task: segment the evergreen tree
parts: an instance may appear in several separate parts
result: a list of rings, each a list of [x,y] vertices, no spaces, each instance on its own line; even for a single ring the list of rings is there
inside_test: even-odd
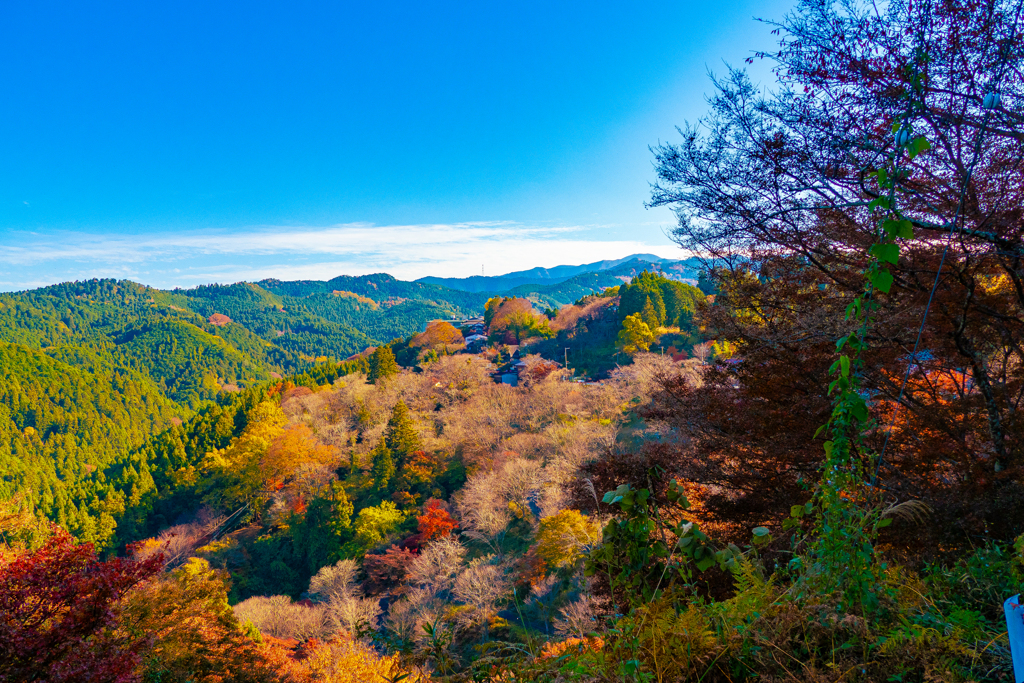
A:
[[[382,439],[370,453],[372,463],[371,474],[374,482],[374,486],[376,490],[382,493],[387,492],[389,484],[395,475],[396,469],[392,453]]]
[[[660,283],[667,280],[658,274],[643,271],[628,284],[620,287],[619,293],[621,298],[619,309],[620,320],[624,322],[626,317],[642,312],[649,300],[653,308],[659,325],[666,317],[666,308],[662,293]]]
[[[640,316],[647,325],[650,330],[652,331],[659,327],[661,321],[652,303],[650,298],[648,298],[640,314]]]
[[[309,571],[314,572],[321,567],[337,560],[342,547],[352,536],[352,517],[354,513],[354,507],[340,482],[334,481],[324,496],[315,497],[310,503],[301,521],[294,524],[292,534],[296,554],[305,558]]]
[[[393,351],[390,346],[386,345],[378,346],[371,356],[370,361],[370,371],[368,377],[368,382],[376,384],[381,380],[397,374],[399,369]]]
[[[404,401],[399,400],[395,406],[385,432],[385,445],[392,454],[393,458],[403,464],[413,452],[421,449],[421,441],[410,416],[409,411]]]

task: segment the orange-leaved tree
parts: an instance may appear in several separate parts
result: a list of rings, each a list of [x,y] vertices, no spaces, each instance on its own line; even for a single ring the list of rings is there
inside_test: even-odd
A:
[[[443,501],[436,499],[429,499],[424,506],[424,514],[418,517],[418,529],[422,542],[426,542],[448,534],[458,527],[458,523],[451,515]]]
[[[424,348],[434,348],[441,347],[447,350],[448,347],[456,346],[465,343],[462,333],[449,322],[441,320],[436,320],[428,323],[425,331],[415,336],[409,345]]]
[[[276,651],[253,640],[253,635],[259,636],[252,627],[239,624],[227,599],[226,573],[212,569],[204,559],[192,558],[172,573],[162,575],[147,582],[132,592],[126,599],[120,627],[120,632],[146,634],[147,642],[141,651],[143,658],[141,669],[145,680],[166,683],[281,683],[293,680],[294,665]]]

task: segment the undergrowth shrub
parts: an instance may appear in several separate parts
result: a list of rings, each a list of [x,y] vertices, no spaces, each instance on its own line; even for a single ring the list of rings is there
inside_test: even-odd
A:
[[[880,577],[878,609],[868,612],[856,610],[840,591],[820,593],[804,577],[812,563],[794,553],[796,571],[773,562],[771,572],[759,551],[773,540],[766,530],[755,530],[750,546],[720,546],[668,510],[685,511],[687,505],[677,486],[669,485],[665,499],[657,500],[646,490],[621,487],[604,498],[623,510],[605,529],[605,543],[588,558],[588,573],[606,574],[620,612],[608,618],[608,629],[598,636],[596,624],[589,631],[581,618],[561,629],[563,644],[545,646],[542,656],[507,667],[512,680],[679,681],[942,681],[1011,680],[1010,660],[1001,607],[1003,599],[1024,589],[1022,578],[1024,539],[1011,546],[988,542],[955,563],[928,565],[918,572],[900,565],[880,563],[875,570]],[[732,593],[724,599],[713,599],[700,591],[695,576],[714,567],[732,574]]]

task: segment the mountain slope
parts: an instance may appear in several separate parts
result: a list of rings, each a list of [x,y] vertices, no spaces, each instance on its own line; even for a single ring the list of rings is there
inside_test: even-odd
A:
[[[417,283],[427,283],[470,292],[506,292],[532,286],[544,286],[557,284],[583,274],[598,273],[619,268],[625,264],[637,261],[644,263],[648,268],[655,267],[677,274],[675,278],[696,279],[702,267],[697,259],[674,260],[662,258],[652,254],[635,254],[619,259],[606,260],[580,265],[562,265],[549,268],[540,267],[508,273],[500,276],[473,276],[465,278],[446,278],[430,276],[418,279]]]
[[[181,411],[144,373],[117,363],[109,346],[54,347],[45,352],[21,345],[0,343],[0,498],[8,498],[19,492],[27,495],[42,512],[83,540],[103,542],[113,530],[113,518],[124,504],[107,485],[103,471],[117,456],[141,445],[147,437],[166,428]]]
[[[527,298],[543,308],[559,308],[590,294],[598,293],[609,287],[614,287],[628,282],[640,273],[653,268],[651,263],[638,259],[634,259],[610,268],[594,272],[587,272],[576,275],[556,284],[534,285],[523,285],[508,291],[504,295]]]
[[[163,291],[129,281],[99,280],[65,283],[30,291],[0,295],[0,500],[26,491],[41,511],[82,538],[102,544],[110,542],[115,518],[167,481],[154,483],[173,463],[163,463],[151,476],[147,458],[137,455],[143,444],[172,425],[196,415],[213,415],[244,396],[268,387],[272,378],[324,368],[323,361],[344,359],[370,346],[420,333],[430,320],[481,313],[485,300],[496,294],[528,297],[541,306],[556,307],[628,280],[651,263],[635,259],[606,267],[610,262],[587,265],[600,270],[565,276],[566,270],[551,269],[541,285],[525,284],[503,292],[468,292],[424,282],[404,282],[384,273],[358,277],[343,276],[327,281],[266,281]],[[199,455],[219,440],[181,446]],[[237,428],[227,424],[210,428],[218,434]]]

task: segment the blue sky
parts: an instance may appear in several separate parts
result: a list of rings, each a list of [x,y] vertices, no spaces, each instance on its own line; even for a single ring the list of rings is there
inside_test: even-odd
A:
[[[0,39],[0,289],[13,290],[84,277],[126,277],[165,288],[266,277],[317,278],[385,271],[402,278],[487,274],[650,252],[668,256],[678,252],[664,234],[674,221],[670,212],[642,208],[654,177],[648,145],[675,138],[674,126],[703,115],[710,83],[707,75],[774,43],[768,28],[752,17],[781,18],[791,3],[741,0],[728,3],[391,2],[61,2],[9,3]]]

